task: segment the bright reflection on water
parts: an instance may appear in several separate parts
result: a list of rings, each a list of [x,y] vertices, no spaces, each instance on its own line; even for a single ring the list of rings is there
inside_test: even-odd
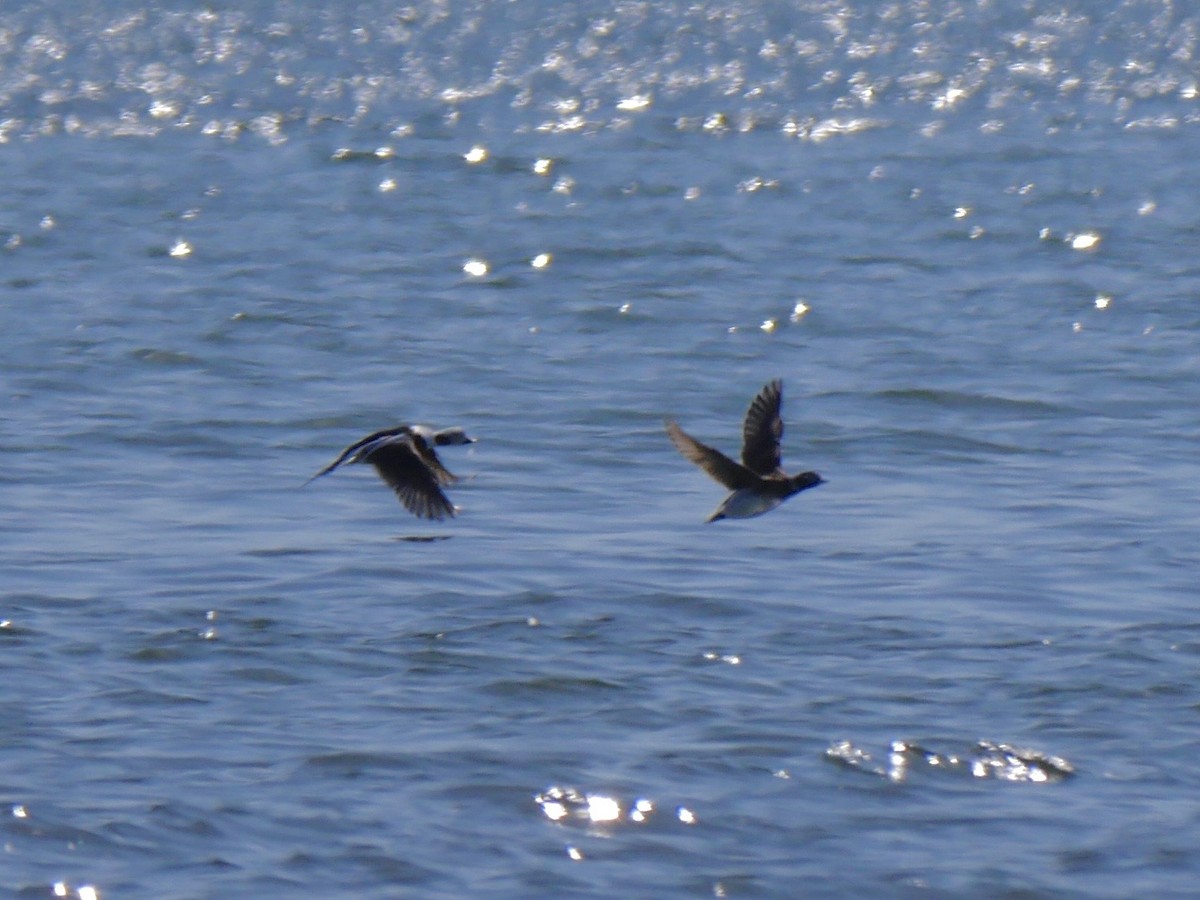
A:
[[[98,889],[91,885],[82,885],[74,889],[74,896],[81,900],[98,900],[101,896]],[[67,883],[63,881],[58,881],[53,884],[51,888],[54,897],[68,897],[72,896],[72,887]]]
[[[1007,744],[980,740],[971,751],[962,755],[934,752],[911,742],[897,740],[892,742],[884,764],[878,763],[871,754],[847,741],[838,742],[826,750],[826,759],[845,767],[870,773],[894,782],[902,782],[920,771],[942,771],[971,777],[1030,783],[1043,783],[1061,781],[1075,774],[1074,766],[1063,758]]]
[[[489,265],[485,260],[477,258],[471,258],[464,262],[462,269],[465,274],[474,278],[481,278],[487,275],[489,270]]]
[[[1101,235],[1091,230],[1077,234],[1069,235],[1067,239],[1072,249],[1083,251],[1093,250],[1097,248],[1101,240]]]
[[[587,814],[592,822],[610,822],[619,819],[621,815],[620,805],[615,799],[601,795],[593,795],[588,797],[588,807]]]
[[[620,99],[616,105],[617,109],[624,111],[641,111],[650,107],[652,100],[649,95],[636,95]]]
[[[643,797],[624,804],[619,798],[601,793],[586,793],[572,787],[554,785],[536,795],[535,800],[546,817],[555,822],[574,822],[586,824],[618,824],[623,821],[644,825],[651,819],[657,808],[654,801]],[[684,806],[676,808],[676,818],[683,824],[695,824],[698,820],[694,811]]]

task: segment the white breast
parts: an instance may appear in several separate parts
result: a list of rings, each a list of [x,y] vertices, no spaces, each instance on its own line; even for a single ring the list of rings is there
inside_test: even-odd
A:
[[[727,518],[748,518],[761,515],[779,506],[782,501],[779,497],[764,496],[750,489],[741,489],[730,494],[719,509]]]

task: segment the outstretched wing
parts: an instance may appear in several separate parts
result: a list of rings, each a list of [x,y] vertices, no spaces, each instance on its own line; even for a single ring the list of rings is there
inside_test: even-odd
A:
[[[750,404],[744,419],[742,461],[746,468],[762,477],[781,471],[781,443],[783,432],[783,424],[781,416],[782,394],[782,382],[778,378],[766,385]]]
[[[379,431],[357,441],[349,446],[330,464],[316,473],[304,483],[306,484],[334,470],[343,464],[357,462],[360,456],[364,457],[369,454],[372,444],[394,437],[402,433],[405,426],[401,426],[396,428]]]
[[[453,517],[455,513],[453,506],[440,489],[437,476],[417,452],[412,442],[406,439],[395,439],[380,443],[365,456],[366,461],[373,465],[383,480],[393,489],[400,501],[410,512],[419,517],[439,520],[447,516]]]
[[[666,432],[676,447],[683,456],[701,468],[717,481],[731,490],[755,486],[759,480],[755,474],[717,450],[699,442],[683,431],[675,422],[668,420],[665,424]]]

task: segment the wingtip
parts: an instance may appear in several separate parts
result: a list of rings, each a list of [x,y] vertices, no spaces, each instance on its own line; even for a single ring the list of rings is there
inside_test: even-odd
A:
[[[302,488],[310,484],[317,479],[331,471],[328,469],[323,469],[305,480],[300,486]]]

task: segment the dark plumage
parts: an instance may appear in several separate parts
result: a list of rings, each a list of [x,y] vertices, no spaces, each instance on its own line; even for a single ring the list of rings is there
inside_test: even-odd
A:
[[[781,441],[784,427],[781,416],[782,382],[776,379],[767,384],[751,402],[744,419],[742,459],[740,464],[719,451],[696,440],[682,430],[674,421],[668,420],[665,425],[667,433],[681,454],[731,491],[706,522],[710,522],[726,518],[748,518],[768,512],[796,493],[823,483],[821,476],[811,471],[789,476],[781,468]]]
[[[418,517],[441,520],[455,515],[455,509],[440,488],[456,481],[457,477],[443,466],[433,446],[473,443],[475,439],[468,437],[460,427],[435,432],[427,427],[403,425],[374,433],[350,445],[330,464],[310,478],[309,482],[346,464],[370,463],[407,509]]]

